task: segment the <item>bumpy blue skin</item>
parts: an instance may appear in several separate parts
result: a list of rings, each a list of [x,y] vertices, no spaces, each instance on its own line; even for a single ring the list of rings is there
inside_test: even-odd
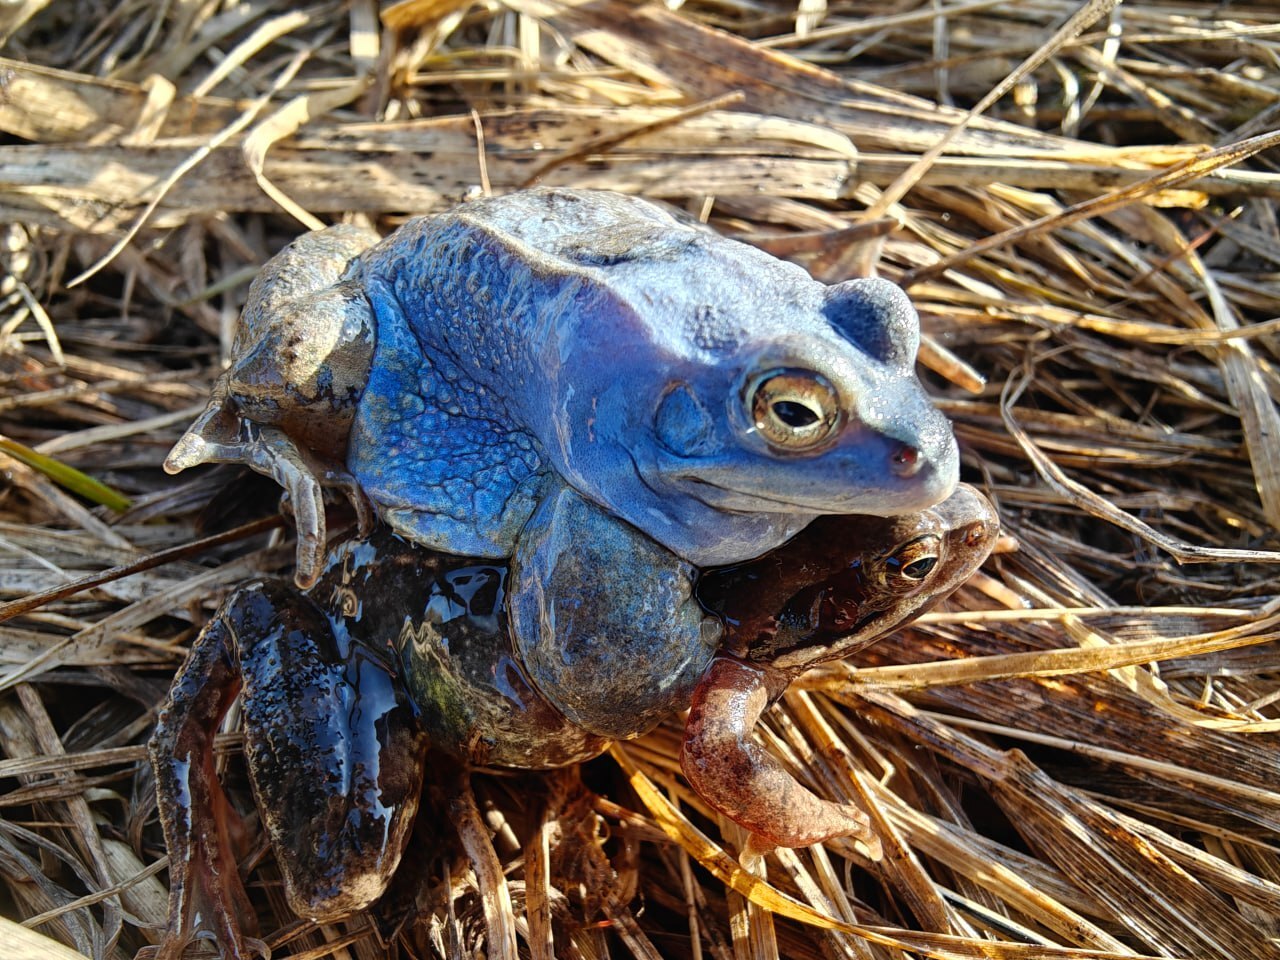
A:
[[[912,371],[919,338],[917,316],[900,290],[886,281],[860,280],[829,287],[812,280],[801,268],[679,220],[640,199],[601,193],[541,189],[469,204],[445,215],[413,220],[362,256],[346,277],[362,287],[374,312],[377,341],[367,385],[357,408],[348,453],[349,468],[382,517],[417,542],[463,555],[509,557],[534,508],[563,483],[696,566],[738,562],[775,547],[822,513],[899,514],[929,506],[947,496],[957,480],[957,455],[949,426],[924,395]],[[841,424],[832,442],[811,453],[779,452],[761,439],[743,405],[751,376],[780,366],[817,371],[840,397]],[[904,446],[918,451],[919,463],[908,476],[894,469],[893,458]]]

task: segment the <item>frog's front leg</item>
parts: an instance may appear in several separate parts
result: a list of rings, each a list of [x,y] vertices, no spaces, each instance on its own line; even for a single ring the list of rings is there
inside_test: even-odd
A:
[[[550,703],[573,724],[597,736],[622,740],[640,735],[686,704],[722,634],[719,622],[705,614],[693,595],[695,569],[630,525],[609,514],[568,487],[562,487],[542,502],[521,534],[508,583],[508,614],[514,645],[530,678]]]
[[[254,281],[235,333],[230,367],[218,378],[208,407],[170,452],[164,467],[170,474],[206,462],[240,462],[276,480],[289,494],[299,537],[296,581],[301,588],[313,584],[324,560],[325,534],[322,487],[340,488],[355,505],[363,535],[372,527],[372,510],[344,464],[351,425],[369,374],[375,339],[372,311],[353,266],[356,257],[379,238],[370,231],[341,225],[304,235],[271,259]]]
[[[157,960],[177,960],[191,939],[210,938],[233,960],[267,952],[251,934],[253,917],[234,861],[237,819],[213,772],[212,735],[238,689],[242,687],[247,761],[254,795],[284,877],[287,900],[298,916],[332,920],[364,908],[381,894],[401,855],[411,829],[421,789],[425,737],[402,690],[388,652],[355,642],[306,597],[279,581],[265,581],[237,590],[198,638],[163,707],[149,750],[157,778],[157,800],[171,863],[169,930],[154,954]]]
[[[360,536],[367,535],[376,520],[372,508],[355,479],[334,460],[320,457],[301,447],[282,429],[257,423],[230,412],[228,402],[215,399],[174,448],[165,462],[165,469],[172,474],[204,462],[234,462],[243,464],[275,480],[284,491],[293,517],[297,537],[295,583],[303,589],[313,586],[324,564],[326,552],[326,525],[322,489],[337,489],[344,493],[355,509]]]
[[[695,691],[687,720],[681,762],[689,783],[712,807],[753,833],[754,846],[805,846],[840,836],[851,836],[866,843],[876,854],[880,848],[865,814],[857,808],[821,799],[797,782],[766,750],[752,740],[753,728],[774,697],[784,689],[788,678],[780,673],[724,655],[717,655]]]

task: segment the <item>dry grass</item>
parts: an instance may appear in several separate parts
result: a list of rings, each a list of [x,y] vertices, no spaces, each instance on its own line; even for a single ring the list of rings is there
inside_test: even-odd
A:
[[[874,271],[908,285],[932,338],[923,361],[962,442],[966,474],[997,502],[1011,543],[941,614],[801,683],[770,716],[763,737],[812,786],[870,810],[886,849],[878,864],[840,841],[738,866],[739,834],[713,818],[678,777],[676,721],[583,769],[550,775],[443,775],[431,791],[413,866],[420,917],[384,949],[374,933],[396,910],[321,929],[288,916],[270,856],[250,865],[251,893],[277,956],[529,957],[818,958],[1141,956],[1253,960],[1280,957],[1280,597],[1275,586],[1280,510],[1280,153],[1280,13],[1273,2],[1077,4],[1063,0],[778,5],[740,0],[691,0],[676,11],[609,0],[458,4],[455,0],[290,4],[227,0],[30,0],[0,5],[0,223],[0,600],[12,600],[173,547],[166,563],[59,596],[0,624],[0,913],[28,925],[24,940],[0,920],[0,955],[52,955],[52,938],[90,957],[126,957],[157,936],[166,875],[142,747],[172,670],[219,595],[254,571],[284,571],[292,552],[257,525],[189,550],[200,511],[230,480],[224,471],[171,480],[161,458],[201,404],[254,269],[303,226],[348,216],[391,229],[405,215],[537,181],[640,192],[666,199],[831,281]],[[223,735],[231,784],[243,787],[236,732]],[[222,530],[255,519],[237,506],[213,521]]]

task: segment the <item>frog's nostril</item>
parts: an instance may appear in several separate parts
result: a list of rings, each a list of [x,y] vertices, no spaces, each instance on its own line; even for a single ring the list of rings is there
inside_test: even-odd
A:
[[[918,473],[923,465],[923,460],[918,449],[908,444],[902,444],[891,454],[891,469],[897,475],[903,477],[911,477]]]

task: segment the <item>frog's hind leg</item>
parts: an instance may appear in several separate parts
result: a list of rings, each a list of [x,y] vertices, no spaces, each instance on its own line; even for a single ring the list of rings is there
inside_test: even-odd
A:
[[[248,764],[254,793],[284,877],[288,902],[297,915],[323,921],[337,919],[363,909],[380,897],[399,862],[413,826],[421,791],[427,739],[401,682],[390,647],[375,649],[351,638],[309,600],[282,582],[265,582],[246,599],[237,631]]]
[[[213,939],[230,960],[269,955],[263,943],[252,937],[253,915],[234,862],[239,822],[215,776],[212,747],[213,733],[238,691],[242,693],[247,758],[253,792],[284,876],[289,905],[302,917],[329,920],[361,910],[381,894],[402,853],[416,815],[426,741],[394,671],[390,656],[351,641],[308,598],[281,581],[268,581],[246,586],[231,596],[198,638],[163,707],[149,749],[157,780],[157,800],[171,861],[169,928],[164,942],[151,953],[158,960],[177,960],[193,938]]]
[[[240,688],[228,623],[220,614],[199,634],[160,711],[156,729],[148,745],[156,782],[157,803],[170,860],[169,928],[159,946],[145,949],[139,956],[162,960],[180,960],[188,943],[197,938],[214,940],[229,960],[270,955],[264,943],[253,936],[257,924],[237,869],[235,850],[241,846],[242,825],[220,785],[214,769],[213,738],[221,720]]]

